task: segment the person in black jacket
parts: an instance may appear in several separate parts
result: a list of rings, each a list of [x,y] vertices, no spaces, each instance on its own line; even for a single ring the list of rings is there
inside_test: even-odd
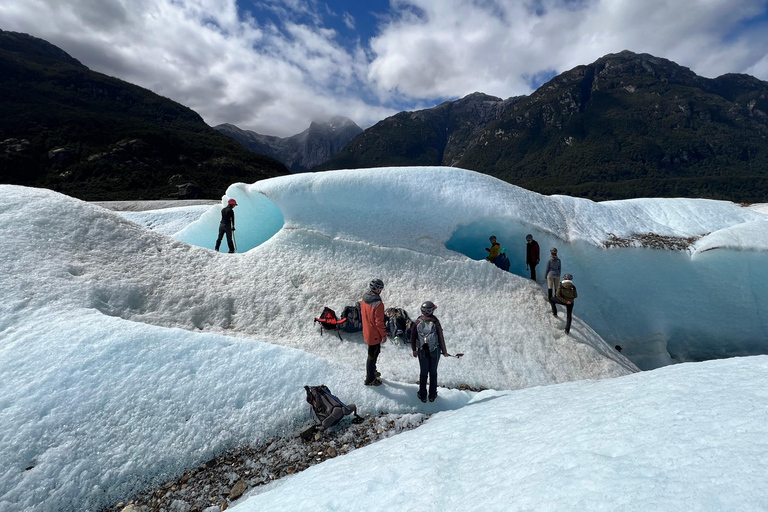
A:
[[[446,349],[441,325],[438,319],[433,314],[437,306],[429,300],[421,304],[421,316],[414,322],[411,332],[411,344],[414,357],[418,357],[420,366],[420,376],[418,398],[425,403],[428,398],[431,403],[437,398],[437,371],[440,355],[449,356]],[[426,383],[429,376],[429,393],[427,394]]]
[[[534,240],[532,235],[529,233],[526,237],[526,264],[530,271],[532,280],[536,281],[536,267],[540,261],[540,248],[538,242]]]
[[[229,249],[229,253],[234,253],[235,249],[233,241],[233,233],[235,230],[235,218],[233,209],[237,204],[235,199],[229,199],[227,206],[222,209],[221,212],[222,218],[220,222],[218,238],[215,245],[215,249],[218,253],[224,235],[226,234]]]

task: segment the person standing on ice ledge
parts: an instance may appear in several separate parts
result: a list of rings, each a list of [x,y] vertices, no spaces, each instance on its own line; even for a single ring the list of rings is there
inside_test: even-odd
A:
[[[526,237],[526,264],[530,271],[532,280],[536,281],[536,267],[540,261],[540,248],[538,242],[534,240],[532,235],[528,234]]]
[[[497,241],[496,236],[492,235],[489,239],[491,244],[491,248],[486,248],[484,249],[490,253],[486,258],[488,261],[493,262],[498,257],[501,247]]]
[[[561,272],[561,261],[557,255],[558,251],[553,246],[550,250],[551,257],[547,262],[545,272],[548,288],[548,297],[551,301],[557,290]]]
[[[384,287],[383,280],[376,278],[369,283],[369,289],[363,295],[360,305],[364,340],[368,346],[368,352],[366,366],[366,378],[364,382],[365,386],[379,386],[382,382],[376,367],[382,343],[386,341],[387,335],[385,317],[385,309],[380,295]]]
[[[437,306],[429,300],[421,304],[421,316],[415,321],[411,331],[411,344],[414,357],[418,357],[420,368],[419,390],[417,396],[422,402],[426,402],[427,397],[431,403],[437,398],[437,371],[440,355],[448,356],[444,341],[443,332],[439,320],[433,315]],[[426,386],[427,378],[429,378],[429,393]]]
[[[558,288],[555,296],[550,298],[553,316],[558,316],[557,311],[556,304],[561,304],[566,306],[567,318],[565,329],[565,334],[569,334],[572,318],[572,313],[574,301],[578,297],[576,287],[572,284],[573,276],[567,273],[563,275],[563,279]]]
[[[230,254],[235,252],[233,241],[233,233],[235,230],[235,218],[233,209],[237,204],[235,199],[229,199],[227,206],[222,209],[221,212],[222,217],[220,222],[218,238],[215,245],[215,251],[219,251],[223,236],[226,234]]]

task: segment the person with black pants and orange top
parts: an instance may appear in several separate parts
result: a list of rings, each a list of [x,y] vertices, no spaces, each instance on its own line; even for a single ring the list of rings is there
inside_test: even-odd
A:
[[[378,386],[382,384],[376,366],[382,343],[386,342],[387,336],[385,317],[385,309],[380,295],[385,285],[381,279],[373,279],[369,284],[369,289],[364,294],[360,303],[362,324],[364,340],[368,346],[368,355],[366,365],[366,377],[364,382],[365,386]]]

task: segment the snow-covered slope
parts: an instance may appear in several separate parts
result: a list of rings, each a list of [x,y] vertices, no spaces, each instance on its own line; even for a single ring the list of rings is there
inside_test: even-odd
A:
[[[443,359],[440,368],[440,385],[455,387],[462,383],[498,389],[520,388],[587,378],[613,377],[634,372],[634,366],[604,343],[588,326],[576,318],[570,339],[562,335],[562,322],[552,318],[539,289],[527,280],[445,251],[439,256],[369,240],[335,237],[294,224],[246,254],[219,254],[155,233],[104,209],[40,189],[0,185],[0,285],[5,293],[0,309],[0,459],[9,462],[0,469],[0,511],[33,510],[48,511],[93,510],[197,464],[228,446],[258,441],[269,435],[296,428],[308,417],[302,386],[324,382],[363,412],[434,412],[462,407],[472,393],[442,388],[435,404],[423,404],[415,397],[418,366],[407,348],[386,344],[378,363],[386,385],[374,389],[362,386],[366,349],[360,335],[320,336],[312,320],[326,304],[337,308],[357,300],[371,278],[382,277],[387,284],[383,302],[414,310],[425,299],[437,302],[450,352],[465,352],[463,359]],[[389,219],[357,219],[374,232]]]
[[[610,380],[579,382],[507,392],[482,392],[461,410],[437,414],[419,428],[314,467],[294,477],[276,483],[230,508],[234,512],[253,512],[267,510],[322,510],[515,511],[759,511],[768,509],[768,493],[764,485],[768,467],[768,408],[764,407],[768,396],[768,356],[683,364]]]
[[[356,452],[292,478],[247,507],[290,510],[308,496],[292,489],[293,482],[326,482],[323,468],[342,472],[349,487],[337,486],[338,504],[400,503],[397,493],[426,509],[457,510],[483,503],[490,510],[568,508],[571,495],[579,498],[577,510],[609,508],[614,500],[629,510],[761,510],[768,496],[754,480],[763,476],[765,410],[753,405],[763,400],[765,357],[675,367],[641,374],[578,317],[599,305],[615,326],[666,334],[704,318],[705,333],[728,327],[723,344],[760,333],[759,270],[765,214],[729,203],[691,200],[640,200],[600,204],[569,198],[540,196],[474,173],[453,169],[380,169],[291,176],[228,189],[237,200],[237,236],[242,254],[218,254],[147,229],[169,232],[200,212],[143,213],[131,223],[121,215],[44,190],[0,185],[0,288],[0,461],[0,512],[94,510],[196,465],[228,447],[295,429],[308,418],[302,385],[323,383],[363,411],[441,413],[414,432]],[[437,402],[423,405],[415,396],[418,367],[407,348],[386,344],[378,363],[386,382],[379,388],[362,387],[366,349],[360,334],[321,337],[312,321],[327,304],[337,310],[356,301],[373,276],[385,280],[384,303],[414,312],[425,299],[437,302],[449,350],[467,355],[440,361],[440,384],[454,388],[463,383],[496,389],[479,395],[442,386]],[[545,250],[550,243],[561,245],[565,271],[575,268],[580,292],[571,337],[562,335],[563,319],[552,318],[539,284],[464,256],[485,246],[490,229],[505,243],[533,232]],[[611,236],[627,237],[650,231],[666,236],[708,235],[687,253],[598,247]],[[186,241],[211,248],[216,236],[218,205],[176,235]],[[656,325],[643,316],[655,302],[674,312]],[[441,492],[424,493],[420,471],[433,476]],[[371,489],[363,498],[349,498],[361,481]],[[616,378],[538,388],[571,380]],[[679,276],[677,259],[694,270]],[[740,332],[727,315],[746,324]],[[494,491],[480,496],[472,490],[485,487]],[[726,297],[714,308],[712,298]]]
[[[485,258],[489,234],[495,234],[511,259],[511,272],[525,277],[525,234],[532,233],[541,246],[543,259],[538,269],[538,284],[545,289],[544,269],[549,247],[558,247],[564,271],[574,275],[579,294],[574,311],[612,345],[623,345],[624,354],[645,370],[674,362],[763,353],[767,351],[768,314],[764,314],[758,277],[765,262],[768,217],[757,208],[745,208],[730,202],[695,199],[639,199],[598,203],[565,196],[543,196],[477,173],[451,168],[386,168],[328,172],[275,178],[250,185],[231,185],[227,194],[237,199],[237,237],[241,252],[262,243],[283,228],[279,237],[299,230],[330,239],[338,245],[360,243],[367,247],[403,248],[417,254],[438,256],[440,262],[462,262],[456,269],[475,282],[480,293],[504,281],[495,270],[481,279],[474,277],[462,254],[478,260]],[[190,243],[212,248],[220,216],[217,206],[175,236]],[[652,246],[690,243],[685,239],[702,237],[686,250],[676,251],[637,247],[646,234]],[[308,251],[300,245],[285,256],[302,267]],[[444,279],[427,288],[437,294],[455,278],[450,274],[443,274]],[[421,300],[416,296],[400,304],[411,311]],[[356,266],[350,255],[338,264],[345,270]],[[444,271],[431,266],[436,275]],[[618,247],[604,249],[607,243]]]

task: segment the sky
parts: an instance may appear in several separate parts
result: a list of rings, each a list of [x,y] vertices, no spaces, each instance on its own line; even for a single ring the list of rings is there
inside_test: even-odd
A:
[[[624,284],[622,299],[609,308],[615,324],[631,323],[656,296],[676,295],[677,328],[704,323],[713,330],[732,313],[751,323],[764,347],[762,266],[740,264],[745,254],[765,258],[768,228],[765,204],[751,209],[720,200],[646,199],[598,203],[564,196],[546,197],[475,172],[449,168],[386,168],[292,175],[230,186],[221,202],[236,198],[237,254],[212,251],[222,204],[118,213],[43,189],[0,184],[0,289],[0,473],[0,512],[95,512],[147,486],[160,484],[234,446],[258,443],[276,435],[292,435],[311,421],[302,386],[325,383],[343,401],[355,403],[360,414],[432,414],[424,426],[327,462],[244,497],[239,510],[329,510],[387,505],[384,509],[465,510],[482,501],[484,510],[763,510],[768,503],[764,480],[767,456],[766,355],[677,365],[641,372],[582,316],[598,298],[587,282],[601,275],[636,273],[657,288],[651,298]],[[383,386],[363,386],[367,348],[360,333],[322,334],[312,320],[328,305],[338,311],[360,299],[372,277],[384,279],[384,306],[404,307],[412,316],[426,299],[437,304],[448,352],[465,356],[439,360],[437,401],[423,404],[416,397],[418,366],[408,348],[386,342],[379,358]],[[564,314],[553,318],[542,285],[523,276],[524,232],[530,231],[544,242],[557,233],[578,293],[570,335],[564,335]],[[608,232],[621,236],[651,231],[668,236],[711,233],[677,256],[704,271],[695,277],[662,273],[653,249],[602,249],[596,253],[564,250],[581,242],[597,248]],[[450,250],[458,226],[475,226],[474,245],[485,246],[491,227],[517,225],[515,240],[496,232],[517,266],[511,273],[465,254],[471,243]],[[722,304],[731,287],[746,298],[729,312]],[[630,258],[624,266],[604,264],[608,253]],[[416,475],[434,476],[433,492],[426,492]],[[317,499],[316,488],[330,489],[313,508],[302,505]],[[723,346],[739,339],[729,331],[718,340]],[[462,383],[489,391],[478,393],[458,389]]]
[[[424,109],[477,91],[503,98],[527,94],[557,74],[609,54],[627,50],[670,59],[710,78],[728,72],[746,73],[768,81],[768,3],[764,0],[485,0],[261,0],[6,0],[0,4],[0,29],[28,33],[52,42],[92,69],[140,85],[194,109],[212,126],[227,122],[265,135],[288,136],[304,131],[312,120],[320,121],[336,114],[348,117],[364,128],[400,111]]]

